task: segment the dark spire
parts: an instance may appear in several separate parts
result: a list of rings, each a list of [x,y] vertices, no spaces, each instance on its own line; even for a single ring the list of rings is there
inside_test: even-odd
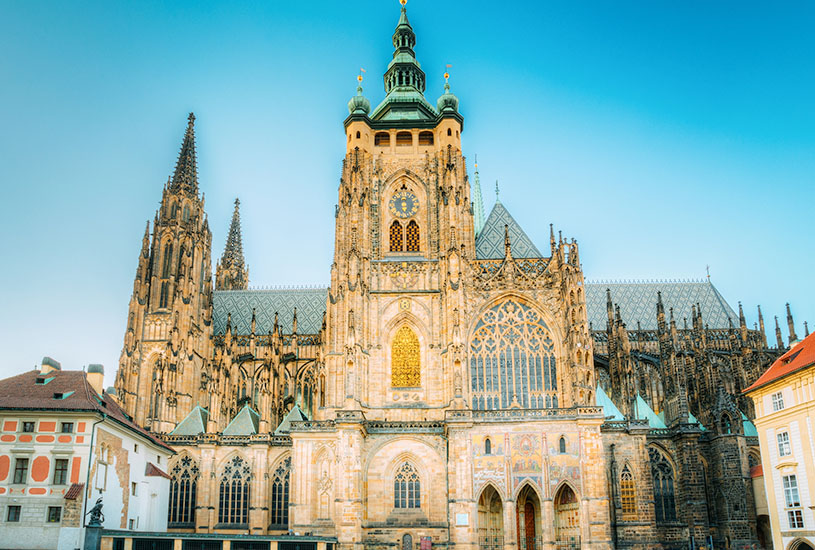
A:
[[[174,173],[171,179],[169,187],[171,191],[177,192],[182,191],[197,195],[198,190],[197,167],[195,145],[194,125],[195,117],[191,112],[188,117],[188,123]]]
[[[807,321],[804,321],[804,336],[805,338],[809,336],[810,332],[809,334],[808,324]]]
[[[224,251],[222,256],[216,268],[216,290],[245,290],[248,286],[248,271],[245,265],[242,244],[240,224],[239,199],[236,198],[234,211]]]
[[[790,345],[794,342],[798,340],[794,327],[794,323],[790,308],[790,304],[786,303],[787,322],[789,331],[789,335]]]
[[[777,341],[777,346],[779,350],[785,348],[784,344],[781,331],[778,320],[778,316],[775,316],[775,329]]]
[[[764,320],[760,305],[758,307],[758,322],[759,328],[761,335],[762,341],[765,347],[767,347],[767,339],[765,331],[765,327]]]
[[[244,262],[244,257],[242,247],[242,243],[240,223],[240,214],[239,209],[240,203],[238,197],[235,199],[233,215],[222,259],[222,261],[229,260],[243,268]]]

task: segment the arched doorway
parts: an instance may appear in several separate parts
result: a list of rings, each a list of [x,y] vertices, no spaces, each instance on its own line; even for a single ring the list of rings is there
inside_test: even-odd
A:
[[[798,539],[789,545],[790,550],[814,550],[813,545],[802,539]]]
[[[555,498],[555,526],[556,550],[575,550],[580,548],[580,536],[579,505],[577,497],[572,488],[568,485],[563,485],[558,492]]]
[[[543,547],[540,529],[541,521],[541,507],[540,500],[536,492],[527,484],[519,494],[516,503],[516,511],[518,542],[518,546],[519,550],[539,550]]]
[[[479,548],[483,550],[500,550],[504,546],[503,535],[503,504],[499,495],[493,486],[487,485],[482,492],[478,502],[478,518]]]

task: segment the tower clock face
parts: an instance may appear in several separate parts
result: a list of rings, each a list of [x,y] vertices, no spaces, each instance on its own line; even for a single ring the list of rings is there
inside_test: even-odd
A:
[[[402,218],[408,218],[416,214],[418,211],[419,206],[417,197],[412,193],[408,191],[398,191],[391,199],[389,203],[389,209],[392,215]]]

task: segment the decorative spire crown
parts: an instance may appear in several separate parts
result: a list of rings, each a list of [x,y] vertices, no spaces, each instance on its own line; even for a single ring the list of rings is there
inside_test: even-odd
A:
[[[185,133],[175,169],[169,185],[169,189],[174,192],[183,191],[197,196],[198,190],[197,165],[196,157],[194,127],[195,117],[194,113],[190,113],[188,117],[188,124]]]
[[[242,243],[240,223],[240,214],[239,209],[240,203],[238,198],[236,198],[232,219],[227,240],[222,258],[224,260],[228,260],[241,266],[242,267],[244,263],[244,257],[242,247]]]

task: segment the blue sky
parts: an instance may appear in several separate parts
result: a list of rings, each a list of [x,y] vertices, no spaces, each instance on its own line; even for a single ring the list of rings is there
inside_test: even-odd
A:
[[[392,51],[390,38],[400,10],[396,0],[341,2],[0,2],[0,222],[3,268],[0,272],[0,378],[28,369],[50,354],[69,369],[100,361],[113,382],[144,223],[154,215],[163,183],[172,171],[189,111],[196,112],[199,173],[213,234],[213,257],[222,253],[235,196],[241,197],[244,246],[253,285],[327,283],[332,255],[333,213],[344,145],[342,125],[360,66],[366,68],[365,93],[375,105],[383,96],[382,76]],[[812,213],[815,202],[815,47],[815,8],[811,2],[438,2],[410,0],[407,11],[418,36],[417,56],[428,75],[428,97],[432,103],[442,92],[444,64],[452,64],[450,82],[465,120],[463,147],[471,162],[476,153],[488,210],[494,201],[494,181],[500,179],[501,199],[534,240],[545,247],[550,222],[579,241],[587,279],[703,278],[708,264],[713,281],[733,307],[743,300],[751,326],[760,303],[770,324],[790,300],[800,336],[804,319],[815,322]]]

